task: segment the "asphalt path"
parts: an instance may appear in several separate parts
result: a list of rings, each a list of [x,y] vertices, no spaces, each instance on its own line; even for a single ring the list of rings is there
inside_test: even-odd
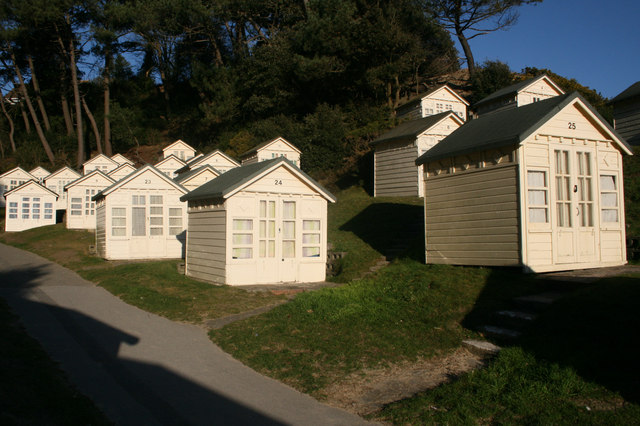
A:
[[[57,362],[80,391],[89,396],[113,422],[124,425],[187,424],[205,425],[280,424],[303,425],[354,425],[367,423],[358,416],[324,404],[279,382],[257,373],[231,357],[210,341],[205,328],[171,321],[127,304],[100,287],[83,279],[75,273],[32,253],[0,244],[0,294],[21,319],[28,333],[38,340],[51,357]]]

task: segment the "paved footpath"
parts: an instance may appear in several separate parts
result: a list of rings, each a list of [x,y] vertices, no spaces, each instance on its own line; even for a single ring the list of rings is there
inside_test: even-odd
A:
[[[320,403],[314,399],[274,380],[261,375],[235,360],[211,342],[203,328],[174,322],[131,306],[69,270],[31,253],[0,244],[0,294],[21,318],[29,334],[37,339],[54,360],[58,362],[81,392],[92,398],[109,418],[121,425],[188,424],[234,424],[353,425],[366,423],[359,416]]]

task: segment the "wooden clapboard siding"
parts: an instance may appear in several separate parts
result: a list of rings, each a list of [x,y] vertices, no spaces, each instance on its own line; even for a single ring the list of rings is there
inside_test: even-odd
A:
[[[426,199],[426,263],[447,263],[452,264],[508,266],[520,264],[520,239],[519,235],[517,167],[513,165],[438,177],[427,178],[425,185]]]
[[[106,208],[104,204],[96,207],[96,246],[97,254],[101,257],[106,257]]]
[[[416,146],[412,142],[404,146],[387,149],[381,147],[376,150],[374,158],[375,166],[375,196],[418,196],[418,169],[415,163],[418,154]]]
[[[631,100],[614,103],[614,112],[613,112],[616,131],[629,143],[635,145],[640,145],[640,100],[634,99],[629,99]]]
[[[186,274],[190,276],[208,281],[225,283],[226,241],[226,210],[217,210],[189,211],[187,238],[186,261]]]

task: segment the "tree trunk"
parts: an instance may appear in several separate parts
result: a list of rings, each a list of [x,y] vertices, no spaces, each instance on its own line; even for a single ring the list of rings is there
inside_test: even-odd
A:
[[[111,143],[110,118],[110,89],[111,55],[108,51],[105,55],[104,84],[104,145],[105,151],[107,156],[111,157],[113,155]]]
[[[52,165],[55,163],[55,157],[50,147],[42,129],[39,122],[37,115],[28,95],[27,89],[23,79],[22,75],[16,62],[15,54],[12,53],[11,55],[14,66],[14,70],[18,78],[20,87],[32,119],[34,123],[34,126],[43,146],[48,158]]]
[[[31,133],[31,128],[30,123],[27,112],[26,112],[22,98],[19,102],[21,113],[25,126],[26,133],[29,134]]]
[[[1,98],[0,103],[2,110],[2,111],[8,121],[9,125],[9,139],[12,150],[14,152],[16,151],[16,147],[14,137],[14,133],[15,129],[13,120],[8,113],[4,102],[4,96],[0,90],[0,96],[2,96],[2,100]]]
[[[90,110],[83,96],[81,99],[83,107],[91,125],[93,130],[96,141],[97,149],[98,153],[101,154],[103,153],[100,135],[100,133],[93,115]]]
[[[73,123],[69,107],[68,100],[63,92],[61,95],[61,104],[66,128],[66,132],[67,136],[71,136],[74,134]]]
[[[75,56],[75,48],[73,44],[73,38],[69,42],[68,55],[71,74],[71,80],[73,92],[76,118],[76,133],[78,145],[77,160],[77,167],[80,169],[85,160],[85,152],[82,119],[82,108],[79,90],[79,85],[77,76],[77,72]]]
[[[51,129],[50,124],[48,117],[41,95],[40,89],[37,80],[32,58],[30,54],[27,57],[28,63],[31,73],[31,81],[33,85],[36,98],[42,117],[45,128],[48,132]]]
[[[466,58],[469,74],[471,76],[476,73],[476,68],[472,52],[467,39],[462,32],[456,29],[456,34],[461,45]]]

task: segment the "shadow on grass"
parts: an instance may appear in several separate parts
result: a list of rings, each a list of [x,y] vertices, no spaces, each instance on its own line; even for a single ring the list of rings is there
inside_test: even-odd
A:
[[[371,204],[339,228],[342,231],[352,232],[358,237],[378,252],[386,255],[391,250],[397,247],[402,247],[405,251],[398,257],[406,257],[420,261],[424,261],[424,249],[423,206],[400,203],[393,203],[383,202]]]
[[[39,341],[54,360],[58,362],[81,391],[92,397],[115,423],[138,424],[281,424],[273,419],[183,377],[158,364],[143,362],[121,354],[121,347],[138,345],[141,338],[76,311],[64,308],[54,304],[40,286],[59,285],[60,276],[46,264],[20,267],[21,261],[20,253],[3,248],[4,265],[0,269],[0,294],[21,320],[28,332]],[[31,423],[88,424],[94,422],[77,413],[69,401],[58,397],[56,389],[43,382],[40,371],[36,371],[33,380],[29,382],[22,376],[10,378],[2,376],[12,388],[11,401],[2,401],[13,410],[5,414]],[[15,366],[29,359],[28,353],[6,363]],[[0,340],[6,343],[5,336],[0,336]],[[7,356],[8,350],[3,350],[3,357]]]
[[[546,291],[563,291],[565,296],[540,312],[538,319],[524,328],[522,337],[508,344],[520,347],[538,359],[570,368],[586,381],[596,383],[614,392],[618,392],[627,402],[640,403],[640,346],[637,342],[640,326],[639,304],[640,296],[640,279],[620,277],[604,279],[592,284],[579,284],[538,279],[512,271],[496,269],[492,273],[485,287],[475,303],[473,310],[466,315],[463,324],[466,328],[476,329],[480,324],[494,324],[498,321],[494,313],[498,310],[519,308],[512,302],[515,295],[534,294]]]

